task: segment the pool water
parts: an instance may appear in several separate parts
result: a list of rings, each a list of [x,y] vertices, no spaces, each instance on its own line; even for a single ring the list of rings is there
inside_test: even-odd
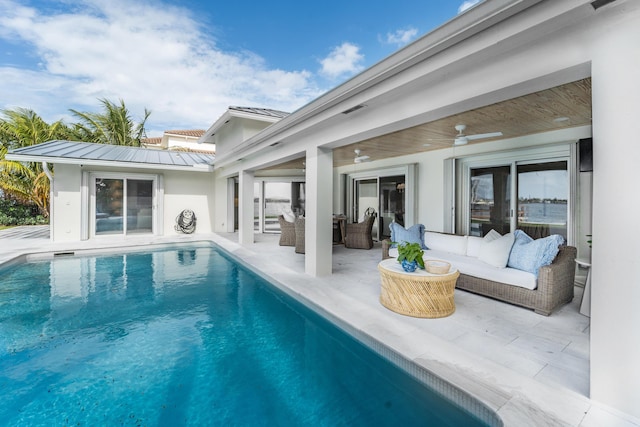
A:
[[[275,426],[387,426],[479,426],[485,424],[442,398],[367,347],[209,245],[94,257],[63,257],[11,266],[0,271],[0,424],[16,426],[58,425]]]

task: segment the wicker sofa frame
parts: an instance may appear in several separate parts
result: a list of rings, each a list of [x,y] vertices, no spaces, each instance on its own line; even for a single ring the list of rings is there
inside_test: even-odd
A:
[[[461,289],[534,310],[538,314],[548,316],[556,309],[572,300],[574,296],[575,266],[575,261],[577,250],[574,246],[561,246],[558,254],[551,265],[541,267],[538,273],[537,285],[536,289],[532,290],[499,282],[483,279],[461,273],[456,284],[456,288]],[[383,259],[389,258],[390,240],[385,240],[382,245]]]

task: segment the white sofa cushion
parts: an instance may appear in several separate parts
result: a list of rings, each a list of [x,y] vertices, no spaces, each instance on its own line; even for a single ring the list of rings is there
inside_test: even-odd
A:
[[[427,250],[424,257],[425,260],[435,259],[447,261],[452,264],[452,269],[458,269],[461,273],[478,278],[521,287],[532,290],[537,287],[537,279],[535,274],[513,268],[500,268],[494,267],[484,262],[477,258],[448,253],[448,252]]]
[[[461,236],[442,233],[426,231],[424,234],[424,242],[427,248],[432,250],[443,251],[461,255],[466,255],[467,249],[467,236]]]

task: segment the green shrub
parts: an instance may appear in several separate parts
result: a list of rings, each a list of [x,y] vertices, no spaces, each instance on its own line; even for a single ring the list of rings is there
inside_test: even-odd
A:
[[[0,225],[8,226],[27,225],[35,225],[48,224],[48,218],[38,214],[38,208],[34,205],[28,205],[22,204],[14,200],[8,199],[0,198]]]

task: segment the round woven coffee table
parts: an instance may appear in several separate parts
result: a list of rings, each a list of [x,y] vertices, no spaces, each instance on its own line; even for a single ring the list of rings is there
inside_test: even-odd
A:
[[[424,318],[436,318],[449,316],[455,311],[454,292],[459,273],[456,269],[444,274],[432,274],[419,269],[412,273],[405,272],[395,258],[382,260],[377,266],[381,276],[381,288],[380,301],[383,306],[397,313],[410,316]]]

